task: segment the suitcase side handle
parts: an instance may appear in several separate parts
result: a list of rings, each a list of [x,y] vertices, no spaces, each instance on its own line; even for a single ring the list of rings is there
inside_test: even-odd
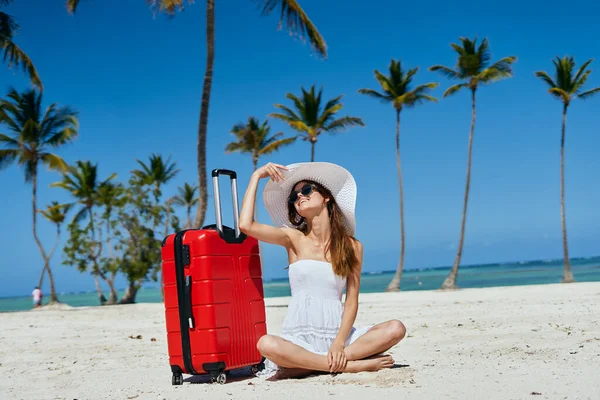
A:
[[[216,222],[216,227],[222,237],[224,237],[224,233],[222,221],[222,217],[219,184],[219,175],[226,175],[230,176],[232,199],[233,218],[236,241],[240,236],[238,200],[237,181],[237,175],[235,171],[224,169],[214,169],[212,172],[212,178],[213,184],[215,216]]]

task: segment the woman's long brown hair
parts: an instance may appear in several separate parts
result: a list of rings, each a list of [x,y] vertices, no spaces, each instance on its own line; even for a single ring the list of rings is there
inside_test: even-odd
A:
[[[358,262],[354,246],[355,238],[347,233],[344,224],[343,215],[333,196],[328,189],[316,182],[307,180],[302,181],[313,185],[313,189],[320,193],[323,197],[330,199],[327,205],[330,221],[331,229],[331,233],[325,249],[325,258],[329,252],[331,259],[331,263],[335,274],[343,277],[347,277],[352,273]],[[304,218],[298,214],[294,204],[288,202],[288,218],[291,224],[301,231],[306,234],[308,227]],[[293,191],[297,183],[292,189]]]

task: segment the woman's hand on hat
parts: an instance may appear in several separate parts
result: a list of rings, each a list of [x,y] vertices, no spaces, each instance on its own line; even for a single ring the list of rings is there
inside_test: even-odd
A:
[[[266,177],[270,177],[274,182],[278,182],[284,180],[283,174],[280,170],[288,170],[285,166],[279,164],[275,164],[270,162],[265,165],[257,169],[254,173],[259,178],[261,179]]]

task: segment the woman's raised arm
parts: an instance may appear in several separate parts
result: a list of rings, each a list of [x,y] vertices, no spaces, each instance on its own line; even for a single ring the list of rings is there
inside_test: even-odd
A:
[[[258,184],[261,178],[269,177],[275,181],[279,181],[283,179],[283,175],[279,169],[285,169],[285,167],[277,164],[269,163],[264,166],[256,170],[252,175],[243,199],[239,222],[239,227],[242,232],[259,240],[267,243],[280,245],[289,248],[292,246],[291,241],[289,236],[290,230],[285,228],[279,228],[254,221],[256,195]]]

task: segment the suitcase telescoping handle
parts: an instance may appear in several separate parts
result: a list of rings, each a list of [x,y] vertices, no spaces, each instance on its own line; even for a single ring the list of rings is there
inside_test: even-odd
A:
[[[212,175],[214,198],[214,203],[216,222],[217,228],[222,235],[224,233],[223,229],[221,208],[219,184],[219,175],[229,175],[231,183],[232,203],[234,221],[235,236],[236,240],[240,236],[239,221],[238,199],[237,184],[237,175],[235,171],[224,169],[215,169],[212,171]]]

